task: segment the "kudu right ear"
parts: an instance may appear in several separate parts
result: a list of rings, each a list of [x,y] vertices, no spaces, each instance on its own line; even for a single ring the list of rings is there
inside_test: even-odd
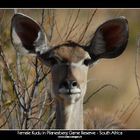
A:
[[[45,33],[42,28],[36,21],[29,17],[23,14],[18,13],[13,16],[11,23],[11,38],[13,45],[16,49],[18,51],[22,54],[28,53],[32,53],[37,54],[39,55],[44,53],[45,52],[49,49],[47,45],[47,39]]]
[[[128,40],[129,33],[128,32],[128,22],[126,18],[124,17],[121,17],[113,19],[107,21],[98,27],[98,28],[95,33],[93,38],[92,38],[89,46],[87,47],[85,47],[85,49],[89,54],[91,58],[91,62],[89,63],[92,63],[97,60],[101,58],[114,58],[120,55],[125,50]]]

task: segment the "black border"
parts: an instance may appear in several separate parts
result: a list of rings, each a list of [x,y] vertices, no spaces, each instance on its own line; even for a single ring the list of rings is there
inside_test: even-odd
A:
[[[140,0],[1,0],[0,7],[1,8],[140,8]]]
[[[74,139],[93,138],[107,138],[105,137],[110,138],[126,138],[126,137],[135,139],[136,140],[136,138],[140,139],[140,131],[138,130],[0,130],[0,137],[4,137],[5,139],[10,136],[10,138],[14,137],[23,138],[29,137],[38,138],[42,137],[47,138],[60,138],[60,140],[62,135],[62,139],[72,138],[73,137]],[[84,132],[92,132],[96,134],[86,135],[81,133],[81,131]],[[54,134],[47,134],[47,131],[57,133],[57,132],[60,133],[61,131],[61,134],[60,135]],[[77,132],[80,134],[71,134]],[[67,135],[64,134],[64,136],[62,133],[67,133]]]
[[[139,8],[140,10],[140,0],[1,0],[0,7],[1,8]],[[138,130],[117,130],[123,132],[123,135],[95,135],[94,137],[100,137],[104,136],[107,137],[125,137],[127,136],[128,138],[131,137],[135,139],[140,137],[140,131]],[[19,136],[18,131],[23,131],[21,130],[0,130],[0,136],[5,138],[10,136],[10,138],[14,136],[15,138],[15,136],[19,138],[22,136],[23,137],[27,137],[27,136],[35,138],[35,137],[39,137],[36,135],[20,135]],[[58,138],[57,135],[41,135],[41,136],[49,138]],[[82,137],[85,138],[89,138],[94,136],[88,135],[86,135]],[[102,131],[106,132],[111,131],[113,130],[102,130]],[[22,130],[27,132],[34,130],[32,130]],[[91,131],[95,131],[99,132],[101,130],[93,130]],[[43,130],[35,130],[36,131],[40,132]],[[59,130],[54,130],[57,131],[61,131]],[[74,131],[73,129],[72,131]],[[86,131],[85,129],[84,131]]]

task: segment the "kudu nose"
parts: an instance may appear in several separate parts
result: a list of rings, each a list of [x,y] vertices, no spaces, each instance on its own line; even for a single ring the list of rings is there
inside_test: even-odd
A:
[[[67,89],[72,89],[77,87],[78,85],[76,81],[74,80],[68,80],[64,81],[61,85],[63,87]]]
[[[59,88],[59,93],[67,94],[71,94],[69,95],[74,94],[80,94],[81,92],[81,90],[77,82],[78,81],[72,80],[66,80],[62,82]]]

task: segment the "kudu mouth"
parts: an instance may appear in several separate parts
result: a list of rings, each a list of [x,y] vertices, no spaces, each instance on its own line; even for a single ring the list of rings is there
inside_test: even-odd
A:
[[[81,97],[81,93],[82,93],[81,89],[79,87],[75,87],[67,88],[63,86],[61,86],[58,91],[59,92],[59,96],[63,99],[68,103],[73,104],[77,102]]]
[[[81,89],[77,88],[71,89],[60,88],[59,91],[60,94],[72,95],[77,94],[81,94]]]
[[[59,89],[59,93],[70,95],[75,94],[80,94],[81,93],[81,89],[79,87],[78,83],[74,80],[67,80],[63,81],[60,85]]]

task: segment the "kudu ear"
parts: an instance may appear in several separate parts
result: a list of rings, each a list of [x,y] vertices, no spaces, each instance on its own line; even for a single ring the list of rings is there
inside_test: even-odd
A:
[[[42,28],[36,21],[29,17],[23,14],[18,13],[13,16],[11,23],[11,38],[13,45],[16,49],[18,51],[22,54],[28,53],[32,53],[39,54],[39,55],[45,52],[49,49],[47,45],[47,39],[45,33]]]
[[[91,41],[89,46],[85,48],[86,52],[87,50],[91,58],[92,63],[97,60],[101,58],[114,58],[120,55],[125,50],[128,40],[128,23],[125,17],[120,17],[108,21],[99,26],[94,35],[94,36]]]

